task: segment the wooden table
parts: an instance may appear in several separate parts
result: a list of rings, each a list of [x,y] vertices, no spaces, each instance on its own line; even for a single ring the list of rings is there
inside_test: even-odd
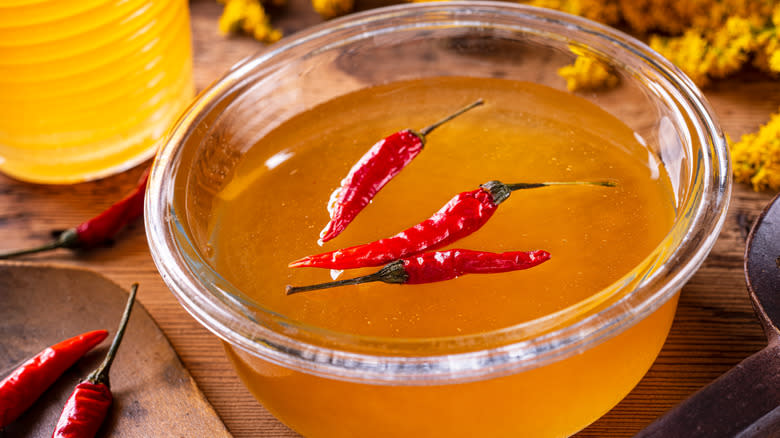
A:
[[[736,185],[724,230],[708,259],[683,290],[677,314],[668,340],[657,361],[636,389],[614,409],[577,436],[582,437],[625,437],[631,435],[687,396],[765,345],[765,340],[747,297],[742,268],[745,237],[750,226],[762,208],[771,199],[772,193],[756,193],[744,185]],[[74,253],[63,250],[27,259],[80,266],[96,270],[125,286],[140,280],[139,299],[163,330],[203,391],[234,435],[238,437],[290,437],[297,436],[265,411],[242,385],[230,366],[219,341],[186,313],[163,283],[151,260],[142,226],[139,222],[125,231],[113,247],[98,249],[88,253]],[[96,182],[65,187],[28,185],[0,176],[0,247],[11,248],[31,246],[49,239],[51,231],[74,225],[95,214],[132,188],[142,169],[137,169]],[[723,128],[734,138],[758,128],[780,105],[780,84],[756,73],[714,84],[706,93],[721,120]],[[261,44],[246,38],[226,39],[218,36],[216,20],[222,7],[210,0],[191,2],[193,20],[195,80],[198,89],[204,88],[236,61],[263,48]],[[320,20],[307,7],[299,7],[276,20],[289,33]]]

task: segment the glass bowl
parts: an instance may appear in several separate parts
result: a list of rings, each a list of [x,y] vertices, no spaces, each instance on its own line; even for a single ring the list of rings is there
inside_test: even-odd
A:
[[[709,105],[689,79],[646,45],[616,30],[564,13],[507,3],[459,2],[404,5],[379,9],[328,22],[295,35],[240,63],[200,94],[170,134],[153,167],[144,214],[151,251],[163,279],[190,314],[221,339],[240,377],[262,404],[288,426],[308,437],[383,436],[567,436],[585,427],[618,403],[644,375],[663,345],[676,310],[678,292],[705,259],[723,223],[731,185],[727,146]],[[566,90],[557,69],[572,62],[578,52],[600,60],[620,77],[619,86],[602,92],[577,93],[626,123],[668,171],[674,191],[676,216],[671,229],[659,246],[623,278],[593,296],[559,312],[497,331],[442,338],[400,339],[359,336],[310,326],[262,308],[221,276],[209,262],[207,221],[215,194],[230,180],[233,170],[256,141],[290,117],[333,98],[371,85],[432,76],[504,77]]]

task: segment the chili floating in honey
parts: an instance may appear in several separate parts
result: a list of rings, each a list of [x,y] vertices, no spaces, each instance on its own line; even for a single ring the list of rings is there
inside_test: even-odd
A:
[[[500,273],[527,269],[540,264],[550,259],[550,254],[546,251],[540,250],[524,252],[520,251],[497,253],[459,249],[454,249],[438,252],[430,252],[391,262],[375,273],[355,278],[299,287],[288,286],[286,290],[287,295],[303,292],[347,285],[352,285],[378,281],[397,284],[420,284],[450,280],[466,274]]]
[[[131,222],[139,218],[143,213],[144,196],[149,173],[147,169],[141,177],[138,183],[131,193],[105,210],[97,216],[88,220],[73,228],[68,229],[61,233],[56,241],[39,247],[21,250],[0,254],[0,259],[4,259],[61,248],[76,249],[84,249],[100,245],[110,240],[123,228]]]
[[[115,336],[103,362],[85,380],[78,384],[66,403],[51,438],[89,438],[94,437],[104,420],[113,400],[110,389],[109,376],[109,370],[113,361],[124,334],[136,296],[138,284],[134,284],[131,288],[128,300]]]
[[[607,181],[589,182],[554,182],[505,184],[498,181],[491,181],[481,185],[479,189],[458,194],[430,218],[391,237],[369,243],[329,252],[305,257],[290,263],[288,267],[314,267],[336,269],[347,269],[382,265],[386,263],[428,250],[433,250],[445,246],[469,235],[481,228],[491,217],[499,205],[508,198],[512,191],[559,185],[591,185],[611,187],[616,184]]]
[[[332,194],[328,203],[328,211],[331,218],[320,234],[320,242],[325,242],[334,238],[346,228],[362,209],[366,207],[378,192],[422,151],[427,135],[440,126],[484,102],[480,99],[437,122],[419,131],[407,129],[395,133],[374,144],[351,169],[340,185]]]
[[[107,337],[108,332],[104,330],[95,330],[71,338],[58,343],[47,348],[25,362],[0,382],[0,428],[7,426],[17,418],[34,403],[46,389],[50,386],[69,368],[88,352]]]

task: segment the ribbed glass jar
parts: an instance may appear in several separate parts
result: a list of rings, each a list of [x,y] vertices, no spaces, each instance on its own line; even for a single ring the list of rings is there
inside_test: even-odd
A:
[[[130,167],[150,157],[170,126],[191,101],[193,93],[191,40],[187,0],[12,0],[0,3],[0,171],[18,179],[41,183],[73,183],[102,177]]]

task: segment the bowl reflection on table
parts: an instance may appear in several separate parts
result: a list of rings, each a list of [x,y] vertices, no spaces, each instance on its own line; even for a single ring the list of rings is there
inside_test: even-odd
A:
[[[406,5],[367,12],[307,30],[233,67],[227,75],[203,92],[175,127],[154,164],[146,205],[147,231],[154,259],[168,286],[191,314],[225,342],[227,353],[244,382],[269,411],[304,436],[565,436],[577,432],[608,411],[638,383],[661,349],[674,315],[678,291],[706,257],[723,222],[730,189],[728,154],[722,134],[704,99],[686,77],[644,45],[623,34],[594,23],[560,13],[511,4],[482,2]],[[249,148],[285,120],[328,100],[375,84],[437,76],[501,77],[565,89],[556,70],[574,60],[573,50],[598,58],[620,76],[620,86],[606,92],[581,95],[630,126],[668,171],[674,191],[676,217],[671,230],[654,252],[624,277],[591,298],[551,315],[492,332],[442,338],[398,339],[357,336],[310,326],[263,308],[223,278],[209,261],[209,216],[216,193],[223,188]]]

